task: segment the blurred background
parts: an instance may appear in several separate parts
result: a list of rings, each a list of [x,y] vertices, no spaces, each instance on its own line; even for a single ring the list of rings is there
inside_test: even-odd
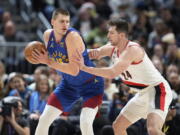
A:
[[[69,10],[71,17],[71,26],[77,28],[83,36],[88,48],[96,48],[104,45],[107,41],[106,35],[107,33],[107,23],[110,18],[125,18],[129,23],[130,30],[129,33],[129,39],[138,42],[145,49],[155,66],[160,72],[169,82],[173,91],[173,101],[170,107],[166,121],[163,127],[163,132],[167,135],[180,135],[180,129],[180,67],[180,0],[0,0],[0,98],[1,100],[0,107],[4,112],[0,113],[0,134],[5,135],[18,135],[16,128],[12,126],[11,122],[7,120],[6,125],[1,121],[4,117],[10,115],[2,108],[9,108],[6,102],[18,110],[17,117],[21,116],[17,122],[22,128],[26,127],[30,130],[30,134],[33,135],[39,118],[43,110],[49,95],[61,80],[61,77],[57,75],[56,71],[43,65],[33,65],[27,62],[24,57],[23,50],[27,43],[34,40],[43,41],[42,36],[44,31],[51,27],[50,21],[53,10],[57,8],[65,8]],[[94,121],[94,129],[95,135],[114,135],[111,127],[112,123],[126,103],[134,96],[135,92],[122,83],[120,78],[116,78],[112,80],[105,78],[105,91],[103,103],[99,110],[99,114]],[[51,126],[49,134],[56,135],[62,133],[59,135],[80,135],[79,122],[79,117],[82,98],[75,105],[71,113],[57,119]],[[148,135],[146,129],[145,120],[141,119],[128,129],[128,135]],[[99,61],[94,61],[98,67],[108,66],[110,62],[107,57]],[[10,96],[20,98],[15,100],[10,99],[3,101]],[[19,102],[22,107],[14,106],[14,102]],[[4,131],[6,126],[12,127]]]

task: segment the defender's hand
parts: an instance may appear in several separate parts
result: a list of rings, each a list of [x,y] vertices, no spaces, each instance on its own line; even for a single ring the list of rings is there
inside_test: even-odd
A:
[[[98,59],[100,55],[100,53],[98,49],[88,49],[88,54],[90,59]]]

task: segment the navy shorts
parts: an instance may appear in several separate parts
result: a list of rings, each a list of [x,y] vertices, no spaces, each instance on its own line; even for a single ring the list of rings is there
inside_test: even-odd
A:
[[[100,77],[95,77],[94,79],[79,86],[73,86],[69,84],[64,80],[62,80],[62,81],[49,97],[47,104],[51,105],[57,108],[66,113],[68,113],[71,109],[75,102],[81,97],[83,98],[83,107],[87,107],[94,108],[102,103],[102,100],[104,88],[104,82],[102,78]]]

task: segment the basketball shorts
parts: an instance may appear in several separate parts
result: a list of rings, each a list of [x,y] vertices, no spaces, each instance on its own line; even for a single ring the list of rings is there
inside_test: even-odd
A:
[[[122,110],[121,113],[124,116],[132,123],[136,122],[137,121],[142,118],[146,119],[148,114],[153,113],[154,113],[158,114],[164,121],[168,112],[169,106],[172,100],[172,92],[170,87],[168,83],[166,81],[154,86],[150,86],[139,92],[130,100]]]
[[[80,86],[71,86],[70,84],[63,80],[62,81],[60,84],[53,92],[50,96],[48,100],[47,104],[51,105],[61,110],[65,113],[68,113],[71,109],[72,107],[75,103],[80,97],[83,98],[83,107],[87,107],[94,108],[102,103],[102,100],[104,88],[104,82],[102,78],[100,77],[96,77],[91,81]]]

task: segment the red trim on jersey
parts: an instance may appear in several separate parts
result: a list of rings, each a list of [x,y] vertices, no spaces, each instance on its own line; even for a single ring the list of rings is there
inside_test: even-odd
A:
[[[161,91],[160,94],[161,92],[160,97],[160,109],[164,111],[165,102],[165,98],[166,94],[165,88],[163,83],[159,83],[161,84],[159,86]]]
[[[129,85],[140,86],[144,87],[148,87],[150,85],[148,85],[137,83],[126,81],[122,81],[126,84]]]
[[[142,60],[138,62],[133,62],[130,64],[134,65],[139,64],[144,61]]]
[[[114,52],[115,48],[115,47],[112,48],[111,56],[111,58]]]
[[[102,105],[102,100],[103,96],[102,95],[99,95],[92,97],[88,99],[88,100],[84,102],[83,107],[95,108],[95,107],[100,105],[101,103]]]
[[[47,104],[50,105],[51,105],[61,110],[63,110],[63,108],[57,97],[53,92],[48,99]]]

